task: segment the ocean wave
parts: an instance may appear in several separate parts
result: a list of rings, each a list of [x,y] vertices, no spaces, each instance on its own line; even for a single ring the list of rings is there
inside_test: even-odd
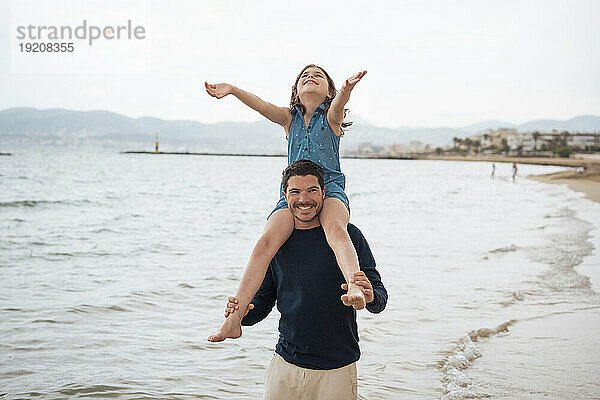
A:
[[[24,208],[30,208],[39,206],[44,205],[58,204],[62,203],[59,201],[35,200],[23,200],[19,201],[0,202],[0,208],[8,208],[12,207],[17,208],[21,207]]]
[[[550,268],[544,271],[538,275],[538,284],[548,289],[552,292],[581,292],[585,295],[591,295],[595,294],[591,284],[590,278],[577,272],[574,268],[582,263],[585,257],[592,254],[594,247],[589,239],[593,224],[577,218],[575,212],[567,208],[552,214],[552,218],[558,218],[557,225],[561,231],[549,235],[550,243],[546,246],[526,249],[529,257],[534,261],[547,264]]]
[[[509,306],[515,304],[515,303],[524,301],[528,296],[539,294],[539,291],[531,290],[520,290],[516,289],[518,290],[513,290],[509,292],[507,296],[504,300],[500,301],[500,304],[504,306]]]
[[[95,395],[101,397],[115,397],[122,394],[127,388],[123,387],[116,386],[102,385],[94,385],[90,386],[78,384],[69,384],[59,390],[58,389],[58,393],[69,396],[74,396],[79,397],[83,395],[87,396],[91,396]]]
[[[69,308],[66,312],[75,313],[85,313],[106,312],[110,312],[114,311],[119,312],[129,312],[130,310],[116,305],[104,306],[96,306],[85,304],[78,306]]]
[[[31,208],[43,206],[54,205],[78,205],[90,203],[92,202],[89,200],[84,199],[80,200],[20,200],[14,201],[0,202],[0,208]]]
[[[195,289],[194,288],[196,287],[189,284],[185,283],[181,283],[177,286],[183,288]]]
[[[471,366],[476,359],[482,356],[481,350],[477,344],[478,341],[495,336],[507,334],[510,326],[517,322],[514,320],[510,320],[499,325],[494,328],[483,328],[469,332],[466,336],[460,339],[455,347],[447,357],[439,363],[442,374],[442,380],[444,395],[440,398],[443,400],[460,400],[470,398],[484,398],[491,397],[491,395],[482,391],[478,386],[474,385],[470,378],[466,375],[464,371]]]
[[[73,324],[76,322],[70,321],[59,321],[52,319],[37,319],[35,320],[34,320],[30,323],[36,324],[40,323],[55,324]]]
[[[81,257],[101,257],[121,255],[118,253],[114,253],[94,251],[89,252],[49,252],[45,254],[41,255],[31,256],[29,257],[35,258],[39,258],[44,259],[50,261],[57,261],[57,258],[64,259],[62,258]]]
[[[516,245],[512,244],[511,245],[504,247],[499,248],[489,251],[488,254],[493,254],[504,253],[513,252],[518,250],[518,248]]]

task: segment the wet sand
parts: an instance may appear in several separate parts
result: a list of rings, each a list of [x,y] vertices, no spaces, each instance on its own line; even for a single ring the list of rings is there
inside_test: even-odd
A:
[[[600,262],[597,253],[600,243],[596,233],[592,233],[590,240],[596,249],[593,254],[585,258],[582,264],[575,267],[576,272],[589,277],[591,286],[590,302],[582,307],[577,307],[537,318],[519,321],[512,326],[507,337],[489,339],[483,345],[484,355],[466,372],[482,392],[513,399],[526,399],[542,397],[555,399],[562,398],[600,398],[600,386],[593,371],[597,368],[600,358],[597,344],[600,339],[600,305],[597,301],[600,290]],[[600,159],[526,158],[502,157],[438,157],[437,160],[552,165],[570,167],[567,171],[527,177],[547,184],[566,184],[571,190],[584,193],[585,197],[600,204]],[[539,379],[533,381],[527,378],[531,376],[531,370],[539,371]],[[583,165],[586,171],[580,173],[576,170]]]
[[[582,310],[573,310],[518,322],[511,327],[509,336],[493,338],[484,344],[485,353],[469,371],[471,380],[479,384],[481,394],[496,398],[521,400],[542,398],[551,399],[597,399],[600,395],[600,384],[597,378],[596,369],[600,362],[600,353],[597,349],[597,344],[600,339],[600,308],[589,308]],[[537,379],[531,379],[532,370],[536,371]]]
[[[600,166],[594,165],[586,169],[586,171],[582,173],[578,173],[576,169],[572,170],[555,173],[528,177],[542,182],[558,184],[567,184],[571,190],[584,193],[585,197],[596,202],[600,202]]]
[[[561,158],[529,157],[476,156],[422,156],[415,159],[432,160],[479,162],[509,163],[560,166],[573,168],[572,170],[549,174],[527,177],[547,183],[562,184],[567,184],[571,190],[585,193],[585,197],[596,202],[600,202],[600,159],[594,159]],[[585,167],[585,172],[579,174],[576,170],[580,167]]]
[[[589,169],[591,167],[596,167],[600,168],[600,159],[558,158],[560,157],[516,157],[494,156],[416,156],[411,159],[428,160],[461,161],[474,162],[516,163],[521,164],[548,165],[570,167],[577,167],[584,166]]]

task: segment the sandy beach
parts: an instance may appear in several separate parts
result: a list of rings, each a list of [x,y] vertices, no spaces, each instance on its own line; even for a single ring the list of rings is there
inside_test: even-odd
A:
[[[569,188],[575,191],[584,193],[585,197],[596,202],[600,202],[600,159],[554,158],[520,157],[511,157],[489,156],[484,157],[474,156],[428,156],[417,158],[420,159],[457,161],[508,163],[543,165],[550,165],[568,167],[572,170],[549,174],[533,176],[527,176],[529,178],[541,181],[546,183],[563,184],[567,184]],[[584,167],[585,171],[580,173],[576,170],[580,167]]]
[[[596,366],[600,359],[595,346],[599,339],[600,313],[596,303],[592,300],[589,305],[581,309],[564,310],[529,320],[523,320],[511,326],[509,337],[504,340],[493,339],[485,343],[485,356],[478,360],[469,370],[467,374],[474,382],[486,382],[490,375],[498,378],[488,387],[492,392],[507,398],[529,398],[529,394],[551,392],[562,398],[597,398],[600,394],[600,386],[595,382],[595,376],[578,367],[582,361],[582,355],[587,354],[584,361]],[[585,197],[600,204],[600,159],[525,158],[509,157],[457,157],[425,158],[438,160],[530,164],[570,167],[567,171],[541,175],[532,175],[527,178],[550,184],[566,184],[571,190],[584,193]],[[600,264],[597,257],[592,254],[585,258],[584,262],[574,268],[577,273],[587,277],[593,294],[600,286]],[[537,370],[543,379],[533,381],[523,377],[528,375],[530,369]],[[597,226],[589,239],[594,247],[598,249]],[[524,363],[522,354],[530,354]],[[507,371],[507,365],[513,366]],[[584,167],[584,172],[577,169]]]
[[[597,165],[587,168],[585,172],[579,173],[575,170],[566,171],[550,174],[535,176],[529,177],[546,183],[567,184],[569,188],[575,191],[584,193],[585,197],[596,202],[600,202],[600,166]]]

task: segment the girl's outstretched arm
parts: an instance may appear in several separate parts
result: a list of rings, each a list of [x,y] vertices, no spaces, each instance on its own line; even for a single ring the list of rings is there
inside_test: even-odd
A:
[[[356,84],[365,76],[368,71],[364,70],[353,76],[347,79],[338,93],[332,102],[328,112],[328,121],[331,127],[340,127],[344,119],[344,109],[346,104],[349,100],[351,92]]]
[[[284,107],[278,107],[261,99],[257,96],[236,87],[227,83],[209,84],[205,81],[205,87],[208,94],[213,97],[220,99],[230,94],[232,94],[245,104],[259,113],[271,121],[285,127],[290,125],[291,121],[291,115],[288,108]]]

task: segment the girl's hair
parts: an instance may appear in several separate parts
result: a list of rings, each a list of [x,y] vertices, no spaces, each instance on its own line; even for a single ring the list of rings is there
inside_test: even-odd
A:
[[[293,86],[292,87],[292,91],[290,105],[290,112],[292,112],[296,106],[299,106],[303,115],[305,114],[306,110],[305,106],[301,103],[297,91],[297,85],[299,81],[301,76],[305,70],[311,67],[316,67],[323,71],[325,75],[328,82],[328,91],[325,109],[326,112],[331,104],[337,93],[334,82],[327,72],[321,67],[317,65],[313,64],[309,64],[304,67],[300,72],[297,77]],[[342,137],[344,134],[344,130],[352,125],[352,122],[342,122],[340,130]],[[344,120],[349,111],[346,107],[344,110]]]

